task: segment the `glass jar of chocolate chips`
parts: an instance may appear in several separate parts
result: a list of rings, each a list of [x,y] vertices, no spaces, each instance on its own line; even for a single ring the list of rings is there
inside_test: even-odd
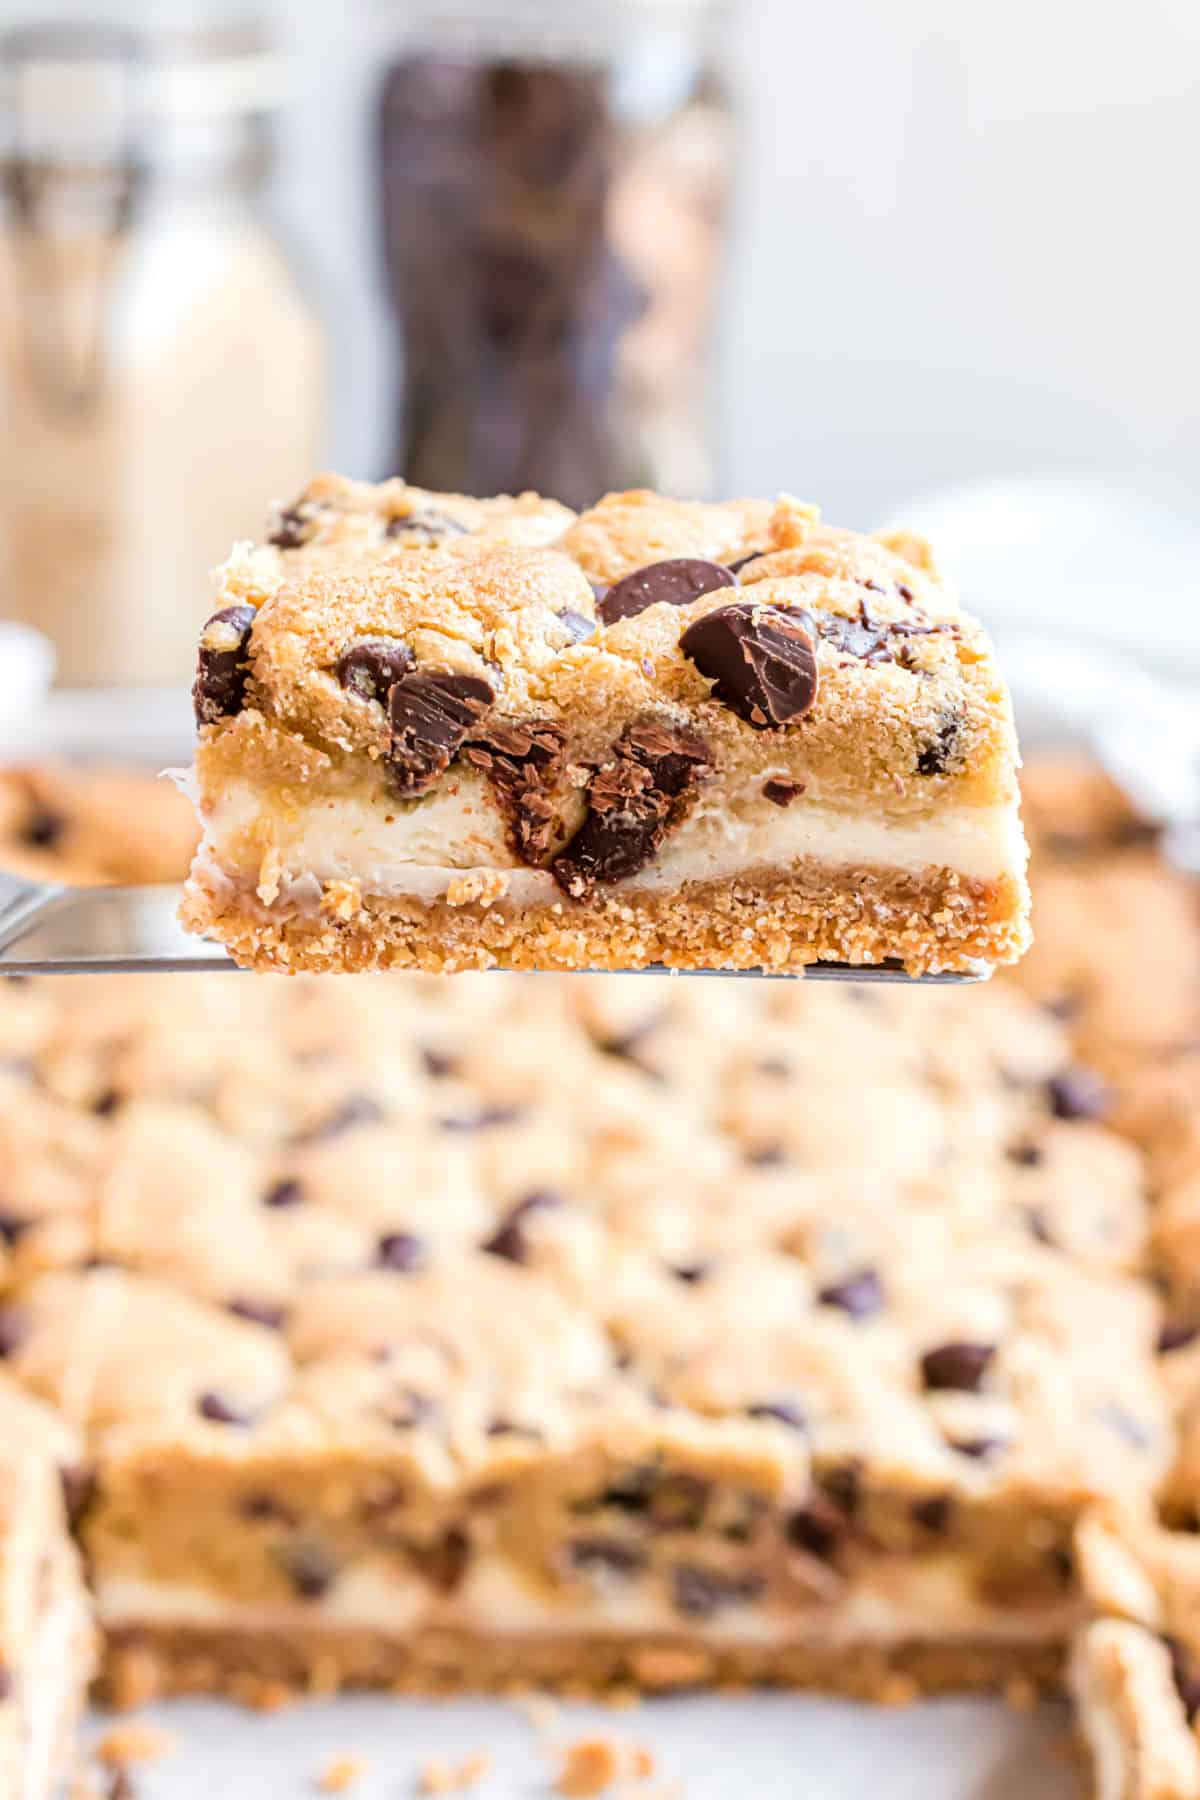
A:
[[[394,467],[419,486],[483,494],[532,488],[580,507],[612,488],[650,486],[683,496],[711,492],[711,339],[733,153],[733,118],[718,55],[724,6],[706,0],[515,0],[495,5],[442,1],[404,10],[379,97],[380,196],[388,291],[400,334],[402,378]]]

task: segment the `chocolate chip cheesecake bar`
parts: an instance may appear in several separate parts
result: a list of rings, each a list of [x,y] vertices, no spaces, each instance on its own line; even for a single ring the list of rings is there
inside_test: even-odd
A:
[[[93,1669],[94,1642],[78,1554],[69,1536],[64,1512],[63,1473],[69,1474],[79,1451],[69,1430],[58,1418],[29,1398],[10,1378],[0,1374],[0,1800],[49,1800],[60,1791],[71,1755],[73,1732]]]
[[[902,964],[907,971],[975,970],[1015,960],[1028,942],[1025,848],[1017,811],[1017,754],[1009,701],[986,636],[939,577],[924,546],[907,537],[869,538],[827,527],[797,501],[685,504],[642,492],[611,495],[581,516],[534,496],[486,501],[321,477],[279,517],[266,545],[239,550],[221,573],[220,605],[203,630],[196,683],[198,797],[204,832],[182,915],[192,929],[221,939],[240,963],[260,969],[760,967],[792,971],[818,960]]]
[[[112,1692],[372,1685],[460,1688],[524,1679],[668,1686],[727,1679],[776,1681],[876,1696],[1053,1676],[1081,1608],[1071,1548],[1076,1519],[1092,1502],[1144,1496],[1171,1460],[1171,1430],[1154,1372],[1157,1300],[1136,1277],[1148,1231],[1138,1156],[1093,1120],[1066,1115],[1058,1098],[1071,1071],[1060,1026],[1004,989],[867,996],[799,984],[693,984],[617,978],[512,986],[479,978],[228,983],[182,978],[22,984],[0,994],[0,1368],[84,1436],[90,1494],[80,1519]]]

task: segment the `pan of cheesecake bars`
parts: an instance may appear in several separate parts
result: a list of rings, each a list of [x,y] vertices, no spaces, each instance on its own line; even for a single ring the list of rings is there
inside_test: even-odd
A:
[[[1006,647],[1023,741],[1037,941],[1022,963],[984,986],[914,991],[603,977],[572,979],[91,977],[0,986],[0,1493],[0,1556],[17,1598],[0,1606],[0,1770],[7,1729],[50,1769],[80,1740],[90,1792],[179,1800],[203,1794],[403,1793],[838,1796],[878,1789],[926,1797],[1084,1794],[1089,1753],[1129,1786],[1149,1736],[1188,1773],[1200,1663],[1196,1618],[1200,1363],[1200,915],[1194,878],[1195,728],[1185,692],[1104,653],[1022,641]],[[190,720],[182,700],[101,694],[46,700],[0,771],[0,865],[37,879],[134,885],[179,879],[193,848],[191,809],[157,771],[186,759]]]

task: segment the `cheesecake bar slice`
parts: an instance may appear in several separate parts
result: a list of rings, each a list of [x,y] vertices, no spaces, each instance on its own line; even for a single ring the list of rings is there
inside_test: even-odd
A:
[[[223,941],[240,964],[264,969],[760,967],[790,971],[820,960],[902,964],[909,972],[977,970],[1017,959],[1028,940],[1025,846],[1017,812],[1017,752],[1009,701],[988,640],[938,576],[923,545],[829,529],[797,501],[685,504],[642,492],[611,495],[580,517],[535,496],[483,501],[322,477],[279,517],[265,546],[240,549],[222,572],[218,609],[203,629],[195,691],[199,738],[196,781],[204,832],[183,907],[188,926]]]
[[[28,1397],[7,1378],[0,1376],[0,1800],[51,1800],[65,1774],[70,1757],[73,1731],[93,1668],[93,1637],[77,1553],[69,1537],[64,1512],[62,1471],[71,1469],[74,1457],[72,1434],[57,1418]]]

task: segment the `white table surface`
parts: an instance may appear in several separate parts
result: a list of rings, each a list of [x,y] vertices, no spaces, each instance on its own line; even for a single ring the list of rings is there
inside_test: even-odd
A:
[[[1051,1800],[1080,1800],[1084,1789],[1070,1747],[1068,1714],[1057,1705],[1026,1716],[993,1701],[945,1700],[890,1710],[783,1693],[744,1697],[676,1697],[647,1702],[627,1711],[577,1705],[561,1707],[554,1730],[562,1739],[597,1731],[654,1749],[656,1779],[624,1789],[623,1800],[740,1800]],[[137,1715],[178,1735],[171,1754],[136,1771],[137,1800],[288,1800],[316,1794],[318,1777],[336,1757],[362,1756],[365,1772],[349,1792],[352,1800],[401,1800],[418,1792],[417,1775],[426,1757],[463,1758],[484,1750],[493,1758],[490,1772],[471,1791],[474,1800],[532,1800],[552,1794],[556,1763],[542,1738],[516,1704],[482,1700],[428,1702],[357,1695],[262,1716],[213,1701],[176,1701]],[[111,1719],[97,1718],[93,1736],[112,1726]]]

